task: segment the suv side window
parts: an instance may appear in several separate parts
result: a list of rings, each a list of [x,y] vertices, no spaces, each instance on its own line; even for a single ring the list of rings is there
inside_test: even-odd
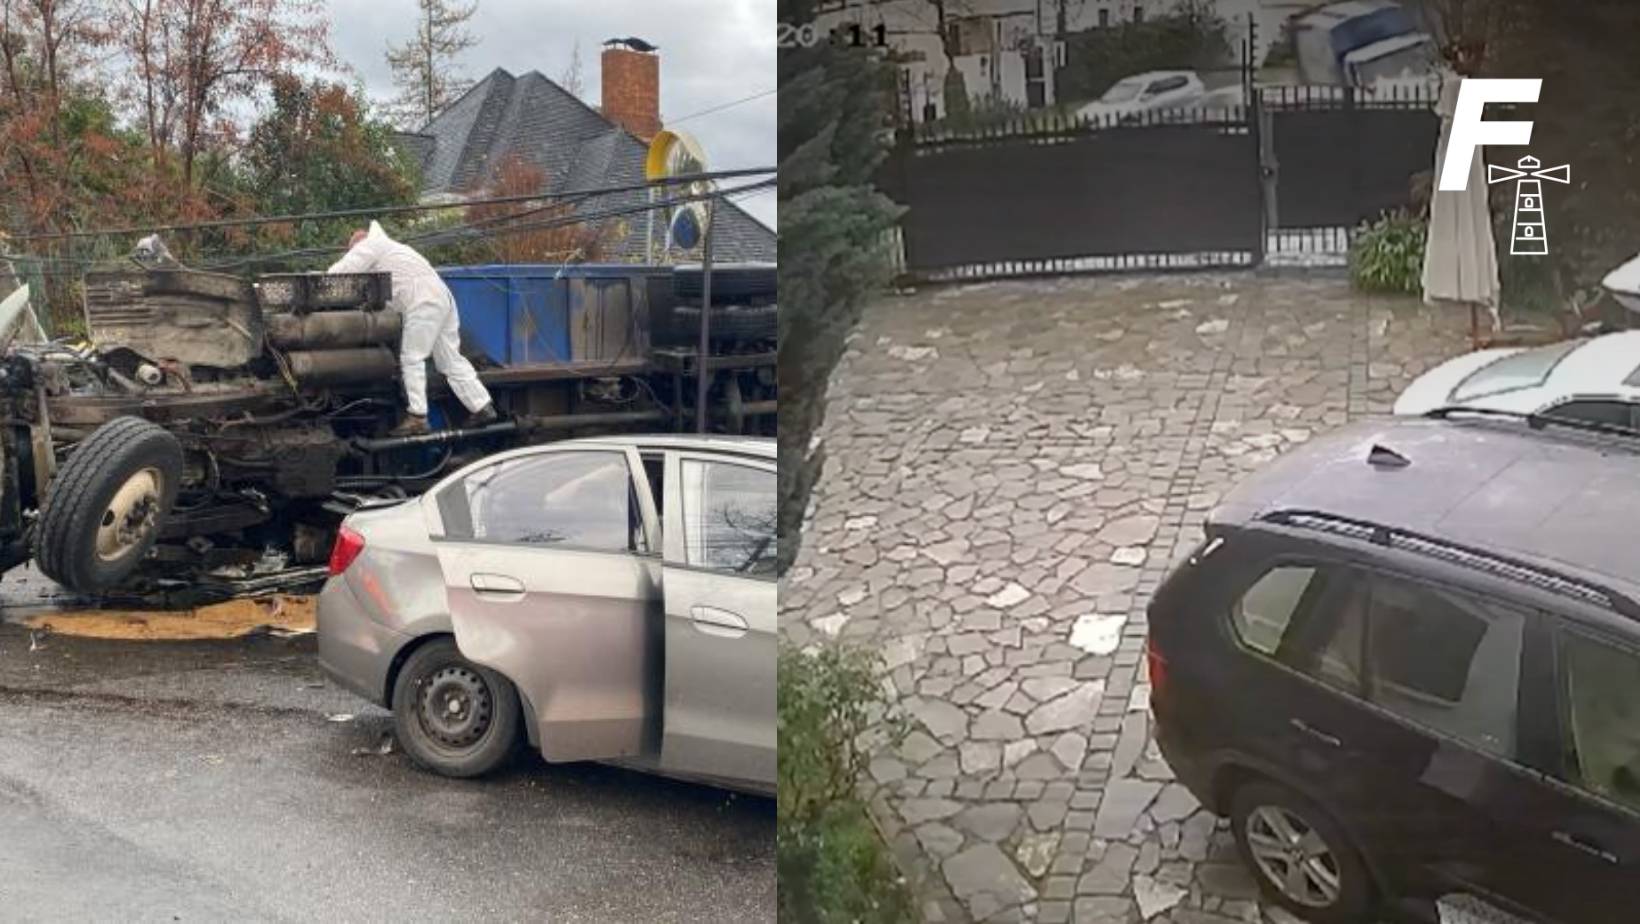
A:
[[[1266,655],[1275,656],[1303,597],[1315,580],[1317,571],[1314,566],[1279,566],[1266,573],[1245,592],[1232,609],[1232,623],[1242,643]]]
[[[1561,635],[1562,675],[1572,759],[1568,769],[1574,785],[1640,812],[1640,654],[1577,632],[1567,631]]]
[[[1270,569],[1242,595],[1232,609],[1231,622],[1236,635],[1245,646],[1282,662],[1325,683],[1359,695],[1361,687],[1361,643],[1364,621],[1361,584],[1352,572],[1337,567],[1291,564]]]
[[[1504,757],[1514,756],[1521,649],[1526,617],[1524,612],[1473,596],[1382,575],[1372,575],[1368,619],[1369,700],[1414,723],[1455,738],[1487,752]]]

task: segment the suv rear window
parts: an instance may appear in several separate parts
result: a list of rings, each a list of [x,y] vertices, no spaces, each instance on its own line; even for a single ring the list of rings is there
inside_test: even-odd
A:
[[[1542,385],[1557,365],[1569,354],[1583,344],[1583,340],[1569,340],[1513,354],[1493,362],[1470,374],[1453,389],[1449,400],[1454,403],[1461,403],[1509,391]]]

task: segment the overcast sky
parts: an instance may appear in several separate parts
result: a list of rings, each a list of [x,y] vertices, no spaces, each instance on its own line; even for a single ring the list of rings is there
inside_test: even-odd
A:
[[[689,116],[776,88],[775,0],[478,0],[478,9],[468,26],[479,42],[462,54],[459,65],[475,81],[499,66],[519,75],[534,69],[557,82],[564,73],[579,40],[584,100],[597,107],[600,97],[599,53],[608,38],[637,36],[659,46],[661,61],[661,111],[663,124],[685,128],[701,142],[714,168],[759,167],[775,165],[777,99],[773,94],[696,117]],[[413,32],[416,0],[329,0],[332,16],[332,44],[339,58],[354,69],[372,97],[385,100],[395,93],[384,54],[388,42],[402,42]],[[738,199],[745,209],[773,228],[776,218],[773,191]]]

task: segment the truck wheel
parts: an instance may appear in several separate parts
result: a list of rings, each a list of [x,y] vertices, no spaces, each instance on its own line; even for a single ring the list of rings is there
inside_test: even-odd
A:
[[[738,306],[713,306],[708,337],[714,341],[737,340],[773,340],[778,335],[778,309],[776,305]],[[695,306],[676,306],[674,310],[675,325],[681,339],[687,342],[697,342],[702,308]]]
[[[174,436],[157,425],[136,417],[119,417],[103,425],[78,444],[48,485],[35,536],[34,554],[43,573],[71,590],[90,593],[109,589],[128,577],[151,549],[176,498],[183,466],[182,448]]]
[[[408,755],[422,767],[445,776],[461,778],[481,776],[498,768],[512,755],[520,737],[520,701],[511,683],[497,672],[463,659],[453,639],[439,638],[420,647],[406,660],[393,685],[392,708],[398,738]]]

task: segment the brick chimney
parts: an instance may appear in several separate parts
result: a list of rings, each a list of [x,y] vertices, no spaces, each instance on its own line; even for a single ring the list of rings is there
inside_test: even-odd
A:
[[[657,54],[624,47],[611,46],[604,49],[601,56],[601,112],[609,120],[623,127],[646,143],[661,130],[659,111],[659,58]]]

